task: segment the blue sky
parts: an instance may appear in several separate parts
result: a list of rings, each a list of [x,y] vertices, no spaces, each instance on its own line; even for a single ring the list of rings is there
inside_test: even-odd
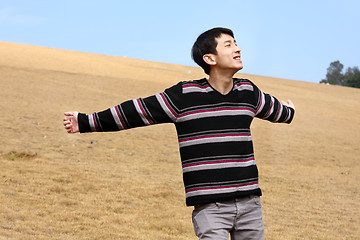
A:
[[[346,67],[360,66],[360,33],[359,29],[360,19],[360,1],[356,0],[310,0],[297,1],[269,0],[188,0],[174,1],[168,0],[150,1],[130,0],[126,1],[104,0],[100,1],[84,0],[64,0],[60,1],[38,0],[0,0],[0,41],[12,42],[116,56],[125,56],[133,58],[192,66],[196,66],[191,59],[190,50],[197,36],[208,29],[219,26],[231,28],[241,49],[244,68],[241,72],[245,73],[313,82],[318,82],[325,77],[327,68],[332,61],[339,60]]]

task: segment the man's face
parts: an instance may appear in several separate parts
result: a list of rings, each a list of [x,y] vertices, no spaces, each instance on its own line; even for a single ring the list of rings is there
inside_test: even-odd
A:
[[[216,67],[218,67],[222,69],[230,69],[235,71],[236,72],[242,69],[243,67],[240,54],[241,50],[237,45],[235,39],[231,37],[232,36],[226,34],[222,34],[219,38],[216,38],[216,39],[218,43],[216,49],[218,54],[214,55],[214,56],[216,63]]]

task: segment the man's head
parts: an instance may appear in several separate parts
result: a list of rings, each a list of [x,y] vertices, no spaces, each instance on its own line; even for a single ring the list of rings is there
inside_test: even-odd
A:
[[[207,31],[201,34],[197,39],[192,48],[192,57],[195,62],[201,67],[202,67],[205,73],[208,74],[210,73],[210,67],[211,63],[208,60],[207,56],[211,55],[215,56],[218,54],[217,49],[218,44],[218,40],[225,35],[232,39],[236,47],[235,51],[238,51],[240,56],[240,49],[236,45],[236,44],[232,30],[226,28],[222,28],[218,27],[219,28],[214,28]]]

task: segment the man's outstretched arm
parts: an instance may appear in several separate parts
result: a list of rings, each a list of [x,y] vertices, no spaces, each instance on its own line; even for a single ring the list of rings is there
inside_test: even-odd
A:
[[[256,116],[263,119],[273,122],[284,123],[290,123],[294,117],[295,109],[294,103],[290,100],[284,101],[279,101],[274,97],[270,95],[263,92],[257,88],[255,88],[257,93],[256,94],[257,97]]]
[[[176,121],[176,116],[173,114],[172,109],[169,105],[171,101],[168,98],[168,94],[178,95],[182,92],[179,84],[166,90],[162,93],[145,98],[140,98],[126,101],[118,105],[100,112],[96,112],[92,114],[87,115],[83,113],[75,112],[64,112],[65,116],[63,123],[67,132],[71,133],[102,132],[118,131],[126,129],[145,126],[162,123],[170,123]]]

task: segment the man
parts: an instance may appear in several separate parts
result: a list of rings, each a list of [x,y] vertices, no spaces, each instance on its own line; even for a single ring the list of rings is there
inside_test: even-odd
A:
[[[229,233],[233,240],[245,239],[264,239],[264,230],[260,200],[261,192],[258,183],[258,171],[255,163],[252,140],[250,132],[250,124],[255,116],[269,121],[291,123],[295,110],[294,104],[289,100],[281,103],[275,98],[262,92],[250,80],[233,78],[234,74],[243,68],[240,49],[237,45],[232,30],[224,28],[215,28],[202,33],[193,45],[192,54],[194,61],[201,66],[209,77],[193,81],[184,81],[153,96],[127,101],[104,111],[87,115],[76,112],[65,112],[64,124],[68,133],[102,131],[117,131],[136,127],[169,122],[174,123],[176,127],[182,164],[187,206],[194,206],[193,217],[194,230],[199,239],[228,239]]]

